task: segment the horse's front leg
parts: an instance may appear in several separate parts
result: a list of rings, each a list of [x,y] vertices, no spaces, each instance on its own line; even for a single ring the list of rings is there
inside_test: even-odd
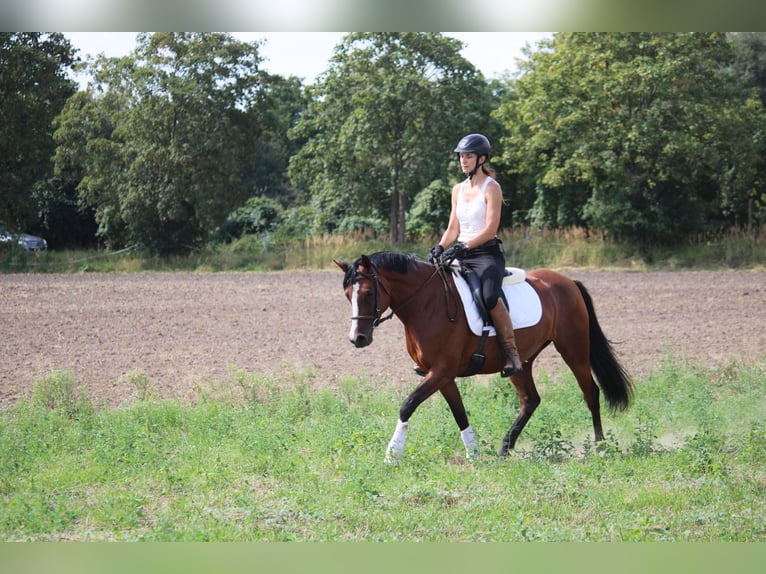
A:
[[[466,452],[466,460],[471,461],[476,459],[479,453],[479,446],[474,432],[469,423],[460,392],[454,379],[452,379],[440,389],[452,412],[454,418],[460,430],[462,439]]]
[[[406,434],[408,427],[408,422],[411,416],[420,404],[437,391],[444,382],[444,377],[435,375],[432,370],[426,374],[422,383],[415,388],[405,400],[400,409],[399,419],[396,428],[387,448],[385,459],[386,463],[397,463],[403,453],[406,440]]]

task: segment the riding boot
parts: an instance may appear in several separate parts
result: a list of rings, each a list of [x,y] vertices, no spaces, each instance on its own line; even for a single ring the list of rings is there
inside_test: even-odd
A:
[[[501,349],[505,356],[505,363],[501,371],[501,376],[506,377],[521,371],[523,367],[516,344],[514,332],[509,314],[502,300],[498,300],[497,304],[490,312],[490,316],[497,332],[497,336]]]

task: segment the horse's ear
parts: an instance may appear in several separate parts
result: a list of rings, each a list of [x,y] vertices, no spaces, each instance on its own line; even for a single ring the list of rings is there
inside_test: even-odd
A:
[[[361,255],[360,261],[362,266],[363,266],[368,269],[370,269],[373,267],[372,263],[367,255]]]
[[[333,260],[333,261],[339,268],[345,272],[348,271],[349,267],[349,263],[345,261],[340,261],[340,262],[334,259]]]

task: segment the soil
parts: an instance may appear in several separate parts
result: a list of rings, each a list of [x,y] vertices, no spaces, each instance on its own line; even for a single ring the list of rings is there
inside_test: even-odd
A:
[[[377,328],[372,346],[358,350],[349,343],[350,306],[342,291],[342,273],[336,269],[319,271],[203,274],[181,273],[44,275],[34,274],[0,275],[0,406],[29,395],[35,382],[55,371],[70,371],[95,404],[115,406],[135,399],[140,387],[135,380],[147,380],[158,396],[189,401],[199,399],[200,389],[212,389],[231,379],[234,369],[253,374],[306,377],[315,385],[337,386],[343,377],[363,376],[385,384],[397,384],[409,389],[420,380],[412,371],[413,364],[406,352],[402,325],[396,318]],[[681,358],[716,366],[733,361],[754,362],[766,357],[766,271],[625,272],[571,270],[564,273],[585,283],[592,296],[603,329],[634,378],[657,369],[667,358]],[[554,349],[546,349],[535,364],[552,374],[565,367]]]

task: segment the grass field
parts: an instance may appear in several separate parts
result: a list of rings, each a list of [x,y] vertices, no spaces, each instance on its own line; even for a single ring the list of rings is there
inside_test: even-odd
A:
[[[670,358],[654,372],[638,381],[635,405],[623,414],[604,413],[607,442],[598,451],[593,443],[589,415],[572,375],[542,372],[537,376],[543,402],[527,427],[514,454],[501,462],[494,454],[516,411],[516,399],[508,384],[497,378],[461,381],[461,390],[483,452],[476,463],[465,463],[458,430],[443,400],[429,399],[413,416],[404,457],[398,467],[383,464],[383,455],[403,397],[363,379],[345,379],[338,390],[311,391],[311,373],[294,373],[288,381],[233,371],[229,380],[201,389],[195,405],[156,400],[147,380],[135,379],[140,400],[119,409],[96,409],[69,372],[59,372],[37,382],[31,397],[0,411],[0,539],[4,541],[98,540],[165,541],[766,541],[766,363],[731,363],[711,369]]]

